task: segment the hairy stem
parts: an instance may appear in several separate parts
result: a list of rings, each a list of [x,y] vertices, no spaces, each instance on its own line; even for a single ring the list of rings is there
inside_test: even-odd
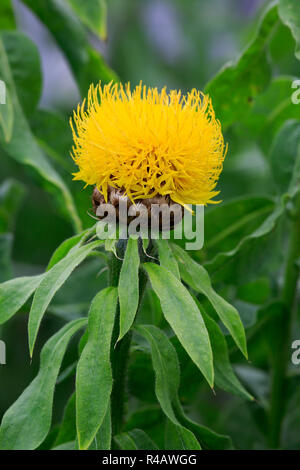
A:
[[[292,224],[284,278],[284,283],[282,293],[282,299],[284,307],[284,311],[278,323],[278,342],[275,354],[271,393],[270,414],[270,432],[269,436],[271,448],[276,448],[280,447],[282,422],[284,414],[286,401],[287,369],[290,354],[294,307],[296,295],[299,272],[295,262],[300,255],[300,194],[295,204],[296,212]]]
[[[119,306],[116,315],[111,348],[111,358],[113,377],[113,388],[111,398],[111,409],[112,431],[113,436],[121,432],[124,420],[125,404],[126,380],[132,334],[131,330],[116,344],[119,334],[119,327],[120,313]],[[122,265],[122,261],[117,258],[112,254],[110,258],[109,267],[109,282],[111,286],[118,286],[120,272]],[[139,277],[139,302],[138,311],[141,304],[147,282],[147,278],[144,272],[140,270]],[[124,258],[126,247],[126,243],[118,245],[118,256]],[[145,258],[141,248],[141,240],[139,240],[140,254],[141,261],[147,261],[150,259]]]

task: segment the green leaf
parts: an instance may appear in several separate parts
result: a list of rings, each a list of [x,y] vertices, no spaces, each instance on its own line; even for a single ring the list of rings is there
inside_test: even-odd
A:
[[[70,398],[68,402],[64,411],[63,419],[61,424],[55,441],[53,445],[53,450],[64,450],[63,446],[72,443],[72,449],[75,449],[76,431],[76,395],[77,394],[73,393]],[[89,448],[89,450],[109,450],[111,443],[111,428],[110,411],[110,407],[108,407],[106,414],[102,423],[93,442]]]
[[[198,442],[190,431],[187,435],[187,433],[183,431],[183,427],[175,425],[171,420],[167,420],[166,424],[165,439],[165,448],[169,450],[200,450],[201,448]]]
[[[143,296],[141,304],[139,308],[139,313],[136,320],[137,323],[148,324],[153,324],[159,327],[164,321],[163,313],[161,307],[160,302],[155,292],[151,289],[146,289],[146,290]]]
[[[60,425],[58,434],[54,443],[54,447],[56,447],[66,443],[74,441],[76,438],[76,397],[74,392],[68,401],[64,411],[63,419]]]
[[[164,412],[175,424],[180,425],[174,413],[172,403],[174,400],[178,391],[180,371],[177,356],[174,348],[168,340],[163,332],[154,326],[148,325],[139,325],[134,329],[149,342],[151,349],[152,360],[156,378],[155,383],[155,392],[158,400]]]
[[[58,451],[63,450],[63,451],[70,450],[76,450],[75,443],[75,441],[70,441],[72,442],[67,442],[59,445],[51,449],[52,450]]]
[[[71,128],[67,119],[61,116],[57,112],[41,109],[37,109],[34,113],[30,115],[30,125],[33,133],[37,139],[40,146],[51,159],[53,162],[57,163],[58,167],[63,168],[69,174],[74,171],[75,166],[72,158],[65,158],[70,154],[70,150],[72,147],[73,141]]]
[[[294,78],[284,76],[273,79],[269,87],[262,93],[255,98],[253,105],[252,110],[243,123],[247,128],[248,135],[250,131],[252,137],[258,140],[266,155],[269,155],[271,145],[276,133],[287,119],[300,119],[300,106],[295,105],[292,101],[291,97],[294,92],[292,86]]]
[[[86,230],[63,241],[59,246],[54,252],[49,262],[47,267],[47,271],[49,270],[69,253],[72,248],[77,247],[75,246],[80,247],[83,242],[88,238],[88,236],[92,234],[94,230],[94,227],[91,228]]]
[[[183,249],[176,245],[173,245],[173,249],[179,264],[180,271],[182,279],[191,287],[198,292],[206,296],[209,300],[223,323],[231,334],[234,340],[241,351],[247,357],[246,337],[243,325],[237,310],[218,294],[214,291],[207,271],[199,264],[192,259]]]
[[[89,448],[89,450],[110,450],[111,448],[112,431],[111,420],[111,415],[110,404],[109,402],[104,418],[100,427],[96,435],[92,445]]]
[[[177,278],[163,267],[150,263],[145,263],[144,267],[148,274],[153,288],[160,300],[163,312],[166,319],[171,326],[184,348],[203,374],[210,386],[213,386],[213,360],[211,347],[207,330],[198,308],[188,291]]]
[[[71,253],[56,264],[44,275],[43,279],[35,293],[32,304],[29,316],[28,330],[30,355],[32,356],[35,343],[39,327],[42,319],[53,297],[58,290],[68,278],[72,272],[88,255],[94,249],[101,245],[102,241],[99,240],[83,246],[74,252]]]
[[[143,430],[134,428],[136,429],[134,429],[128,432],[128,433],[132,439],[136,442],[138,449],[145,450],[156,450],[158,449],[156,445],[153,441]]]
[[[68,0],[71,5],[78,16],[85,25],[92,31],[96,34],[103,40],[107,40],[107,8],[105,0]]]
[[[126,423],[125,430],[129,430],[138,428],[143,430],[154,440],[156,444],[159,448],[163,448],[164,436],[164,430],[161,424],[164,422],[165,418],[159,404],[150,404],[152,405],[141,406],[136,410],[131,413],[128,418]]]
[[[215,382],[218,387],[228,392],[236,395],[248,400],[253,400],[254,398],[250,395],[237,378],[230,363],[228,350],[226,341],[218,324],[202,310],[202,315],[209,333],[211,343],[213,351],[215,378]]]
[[[180,274],[177,261],[176,260],[170,247],[168,240],[156,240],[156,243],[158,247],[160,265],[162,266],[172,273],[176,278],[180,280]]]
[[[2,324],[9,320],[25,303],[30,297],[37,288],[41,282],[43,275],[36,275],[38,276],[19,277],[5,282],[0,285],[0,324]]]
[[[0,108],[0,141],[3,140],[7,143],[11,140],[13,131],[14,119],[14,112],[13,103],[10,95],[7,89],[7,86],[0,68],[0,89],[1,94],[0,99],[1,97]],[[0,57],[0,66],[1,68],[1,55]]]
[[[199,444],[191,432],[182,426],[175,415],[173,408],[173,402],[176,402],[178,393],[180,372],[178,360],[176,352],[174,348],[166,336],[161,330],[151,325],[140,325],[135,328],[137,332],[145,338],[149,342],[151,349],[152,360],[156,378],[155,383],[155,392],[158,400],[165,414],[175,427],[176,436],[180,436],[180,440],[184,449],[189,449],[200,448]]]
[[[288,193],[292,198],[296,195],[300,189],[300,121],[290,120],[284,124],[276,136],[270,153],[271,164],[274,178],[279,190],[283,194]]]
[[[296,43],[296,47],[295,54],[298,60],[300,57],[300,3],[296,0],[279,0],[278,11],[279,9],[279,15],[283,23],[290,28],[292,34],[294,38]]]
[[[163,380],[167,380],[169,384],[165,395],[168,399],[173,396],[171,406],[177,420],[187,428],[192,431],[203,448],[208,449],[225,449],[232,448],[232,444],[229,437],[218,434],[206,427],[190,420],[184,413],[178,398],[178,391],[176,387],[179,380],[177,373],[179,369],[178,361],[176,351],[164,333],[152,326],[142,325],[142,328],[150,329],[150,336],[152,328],[155,334],[152,339],[154,344],[151,350],[156,346],[161,352],[163,358],[162,362],[167,368],[166,378]],[[149,429],[149,433],[156,437],[161,430],[161,417],[158,410],[152,404],[151,406],[138,411],[132,415],[127,424],[128,428],[135,427],[140,427],[146,430]],[[132,374],[147,377],[144,382],[144,387],[150,388],[150,382],[153,378],[148,377],[147,368],[148,370],[148,362],[143,361],[140,366],[140,370],[136,368],[132,370]],[[136,394],[136,388],[133,383],[130,388],[139,399],[146,399]],[[145,348],[144,343],[139,342],[139,336],[136,337],[140,348]],[[150,343],[144,334],[144,338]],[[154,360],[153,354],[151,359]],[[137,326],[138,333],[141,334],[138,330]]]
[[[62,287],[55,295],[47,310],[48,314],[54,314],[67,321],[87,315],[91,301],[96,294],[103,288],[107,287],[107,279],[105,275],[98,277],[99,270],[101,270],[103,266],[103,262],[101,258],[93,255],[102,252],[97,250],[88,255],[86,262],[82,263],[72,274]],[[77,251],[78,247],[76,245],[72,250]]]
[[[119,300],[120,304],[120,331],[118,341],[129,331],[134,321],[138,306],[139,300],[139,270],[140,260],[138,248],[138,240],[129,237],[126,249],[125,257],[121,268],[118,287]]]
[[[42,184],[48,190],[54,194],[58,201],[60,209],[72,222],[76,231],[80,230],[81,223],[79,218],[70,192],[58,173],[56,172],[38,146],[34,138],[21,108],[14,79],[14,74],[11,68],[9,59],[8,52],[5,48],[5,44],[0,37],[0,79],[3,79],[6,85],[9,106],[0,106],[0,111],[2,114],[2,109],[9,109],[11,102],[14,118],[11,117],[9,127],[4,128],[4,134],[0,133],[0,144],[5,153],[22,164],[31,168],[38,176]],[[23,37],[18,33],[11,33],[10,41],[14,44],[14,49],[22,48]]]
[[[5,450],[31,450],[37,448],[43,441],[47,435],[51,425],[53,398],[55,385],[63,357],[70,339],[79,329],[86,325],[87,319],[79,319],[66,325],[58,332],[47,341],[42,350],[41,355],[41,360],[39,373],[36,377],[12,406],[8,409],[3,418],[0,430],[0,449]]]
[[[230,251],[236,248],[240,241],[257,229],[266,218],[269,215],[273,212],[275,204],[273,199],[266,197],[260,197],[254,196],[239,197],[216,206],[210,210],[205,215],[205,242],[204,246],[205,254],[205,261],[211,260],[220,253]]]
[[[25,35],[17,31],[6,31],[1,33],[1,36],[9,64],[11,73],[18,99],[23,110],[27,117],[31,116],[38,104],[40,100],[42,88],[42,78],[39,52],[36,45]]]
[[[80,449],[87,449],[90,445],[95,437],[99,428],[103,422],[109,403],[110,396],[112,388],[112,374],[110,360],[110,350],[112,334],[117,303],[117,289],[113,287],[109,287],[99,292],[92,302],[89,314],[88,332],[88,341],[82,353],[77,367],[76,384],[76,416],[78,441]]]
[[[117,257],[116,247],[117,241],[116,239],[112,239],[109,238],[105,239],[105,250],[109,252],[111,252]]]
[[[237,365],[236,369],[237,369],[239,375],[247,386],[255,396],[260,405],[267,410],[269,406],[269,403],[270,375],[264,370],[246,364],[244,365]],[[273,339],[273,346],[275,342]],[[267,334],[270,332],[267,330]]]
[[[82,96],[86,94],[91,82],[98,83],[101,79],[102,83],[119,80],[116,75],[106,64],[98,52],[91,48],[84,28],[77,16],[68,3],[55,0],[22,0],[39,18],[46,26],[53,35],[57,43],[64,53],[69,63],[80,88]]]
[[[49,262],[47,267],[47,271],[48,271],[55,265],[60,261],[67,256],[71,249],[75,247],[80,241],[82,237],[82,233],[80,233],[63,241],[59,246],[54,252]]]
[[[133,429],[134,430],[114,436],[114,440],[117,444],[121,450],[156,450],[157,447],[150,437],[141,429]]]
[[[204,426],[196,423],[190,419],[186,417],[184,413],[181,405],[177,399],[176,409],[182,423],[190,429],[194,434],[200,443],[203,449],[212,450],[222,450],[233,449],[233,445],[230,437],[225,435],[219,434]]]
[[[206,87],[206,92],[211,96],[216,115],[221,122],[223,127],[225,128],[242,119],[250,111],[254,97],[261,92],[269,84],[271,77],[271,68],[268,60],[267,51],[270,40],[275,29],[279,23],[277,10],[277,6],[273,6],[265,13],[257,32],[255,38],[238,60],[236,63],[230,63],[226,66],[210,81]]]
[[[115,436],[114,435],[114,440],[120,449],[121,450],[138,450],[138,448],[132,437],[127,433],[122,433]]]
[[[12,0],[1,0],[0,9],[0,29],[3,30],[13,29],[16,27],[14,13],[12,4]]]
[[[228,251],[218,253],[213,259],[205,263],[205,267],[215,282],[221,281],[231,283],[242,284],[261,274],[261,271],[266,267],[269,273],[272,268],[272,255],[274,258],[274,245],[271,243],[277,234],[276,229],[284,212],[284,201],[280,200],[274,207],[273,212],[266,216],[260,225],[253,231],[242,238],[236,246]]]

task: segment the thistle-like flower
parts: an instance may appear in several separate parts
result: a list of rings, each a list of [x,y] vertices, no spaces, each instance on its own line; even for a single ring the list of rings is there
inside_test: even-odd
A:
[[[110,193],[126,196],[132,202],[161,198],[181,204],[204,204],[217,202],[212,199],[219,193],[215,189],[222,167],[226,152],[220,122],[216,119],[210,98],[202,93],[194,89],[185,96],[179,91],[173,90],[168,93],[164,87],[160,92],[155,88],[148,88],[140,83],[132,92],[129,85],[111,84],[103,86],[91,86],[86,100],[77,109],[71,121],[74,140],[72,156],[79,169],[74,175],[74,180],[82,180],[88,185],[95,185],[94,197],[97,201],[97,206],[102,200],[110,201]]]

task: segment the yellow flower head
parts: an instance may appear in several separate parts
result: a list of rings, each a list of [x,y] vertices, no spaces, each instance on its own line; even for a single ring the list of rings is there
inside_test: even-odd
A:
[[[71,121],[74,139],[73,158],[79,168],[73,179],[84,181],[87,185],[95,185],[106,199],[109,186],[120,189],[133,201],[138,199],[151,198],[157,195],[169,195],[172,200],[180,204],[208,204],[217,193],[214,189],[222,169],[222,165],[226,152],[220,122],[217,120],[209,97],[194,89],[185,96],[179,91],[173,90],[168,93],[164,87],[160,92],[155,88],[148,88],[140,83],[132,92],[129,85],[111,84],[103,86],[90,86],[86,107],[86,99],[74,114],[75,127]]]

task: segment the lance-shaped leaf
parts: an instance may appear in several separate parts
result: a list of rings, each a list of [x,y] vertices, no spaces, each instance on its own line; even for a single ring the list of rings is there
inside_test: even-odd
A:
[[[209,333],[213,351],[213,355],[215,376],[215,382],[217,386],[226,391],[234,394],[248,400],[252,400],[254,399],[247,391],[240,382],[236,376],[230,363],[228,349],[226,341],[218,324],[208,315],[202,310],[202,315]]]
[[[271,167],[272,167],[274,178],[280,193],[284,194],[286,193],[293,197],[300,191],[300,120],[287,120],[275,137],[273,145],[270,154]]]
[[[180,279],[180,274],[177,261],[176,260],[173,253],[169,243],[168,240],[164,240],[163,239],[159,240],[155,240],[158,247],[160,265],[162,266],[174,274],[177,279]]]
[[[74,163],[71,158],[65,158],[69,155],[73,142],[72,131],[68,120],[57,112],[43,109],[38,109],[31,113],[29,122],[33,133],[35,136],[40,146],[52,161],[57,163],[58,167],[64,170],[69,174],[74,171]]]
[[[188,435],[182,429],[186,429],[181,426],[178,426],[168,419],[166,423],[165,436],[165,448],[171,450],[200,450],[201,448],[194,436],[190,431]]]
[[[221,70],[208,84],[205,91],[211,96],[216,113],[225,128],[244,117],[250,110],[252,103],[254,97],[258,94],[269,84],[271,77],[271,68],[268,59],[267,50],[270,39],[279,22],[277,10],[277,6],[272,6],[266,13],[263,18],[253,41],[241,56],[236,63],[230,63]],[[230,96],[230,106],[228,102],[228,96]]]
[[[277,241],[279,233],[276,229],[280,220],[280,212],[276,212],[276,201],[268,197],[247,196],[236,198],[210,210],[207,214],[205,220],[205,243],[203,252],[196,252],[214,283],[222,282],[235,285],[242,285],[252,280],[270,273],[275,263],[274,256],[274,245]]]
[[[296,43],[296,47],[295,54],[298,59],[300,59],[300,5],[299,1],[295,0],[279,0],[279,4],[278,8],[280,17],[283,23],[290,28],[292,34],[294,38]]]
[[[200,449],[200,446],[192,432],[181,425],[174,412],[173,403],[177,401],[177,397],[179,385],[180,375],[179,365],[176,351],[164,333],[157,328],[151,325],[140,325],[135,328],[137,332],[145,338],[150,345],[153,366],[155,373],[155,392],[162,409],[167,417],[173,423],[175,435],[180,439],[182,445],[181,449]]]
[[[97,294],[92,303],[89,314],[88,329],[88,340],[81,355],[77,368],[76,383],[76,414],[78,443],[80,449],[87,449],[91,444],[96,435],[98,430],[102,423],[108,408],[112,386],[112,373],[110,361],[110,348],[117,303],[117,289],[114,287],[108,287]]]
[[[219,434],[207,427],[199,424],[193,421],[186,416],[180,403],[177,397],[176,408],[177,414],[181,422],[192,431],[200,443],[203,449],[212,450],[224,450],[233,449],[233,445],[230,437],[226,435]]]
[[[231,440],[228,436],[219,434],[204,426],[190,420],[185,414],[179,401],[177,390],[173,389],[173,393],[167,393],[166,396],[172,396],[172,406],[173,412],[180,423],[182,425],[189,429],[196,437],[202,448],[209,449],[228,449],[232,448],[232,444]],[[157,337],[153,336],[152,340],[155,341],[157,338],[156,345],[159,350],[161,347],[164,352],[163,357],[166,358],[166,352],[169,351],[168,363],[177,365],[169,370],[169,366],[167,374],[168,380],[170,380],[168,390],[172,389],[172,383],[176,385],[179,381],[179,379],[176,375],[176,370],[179,370],[177,355],[175,349],[166,336],[158,329]],[[157,423],[161,422],[161,417],[158,410],[153,404],[152,406],[133,414],[128,424],[133,427],[138,426],[140,427],[145,426],[146,428],[151,427]],[[145,343],[139,341],[139,336],[136,337],[140,348],[145,349]],[[156,328],[152,326],[143,325],[144,328]],[[144,335],[141,340],[147,339]]]
[[[104,242],[98,240],[83,246],[71,253],[56,264],[44,275],[43,279],[35,293],[32,304],[29,316],[28,330],[30,355],[32,356],[33,351],[39,327],[46,310],[55,294],[71,274],[74,269],[96,248]]]
[[[118,287],[119,300],[120,304],[120,331],[118,341],[126,334],[133,324],[137,310],[139,301],[139,270],[140,260],[138,248],[138,239],[129,238],[127,244],[125,256],[121,269]]]
[[[143,336],[150,345],[153,366],[155,373],[155,392],[158,400],[164,412],[175,424],[180,425],[173,411],[173,403],[179,388],[180,373],[178,361],[176,353],[173,347],[163,332],[154,326],[150,325],[139,325],[134,328],[139,334]]]
[[[287,119],[300,119],[300,107],[294,104],[293,99],[293,93],[297,99],[299,94],[298,88],[293,87],[295,77],[286,75],[274,78],[266,90],[255,98],[251,111],[244,121],[248,132],[252,138],[259,142],[266,155],[268,155],[275,135]]]
[[[53,450],[64,449],[64,446],[72,442],[72,449],[75,449],[76,433],[76,394],[73,393],[68,402],[65,408],[62,422],[60,425],[58,434],[53,445]],[[109,405],[102,423],[89,449],[90,450],[110,450],[111,442],[111,426],[110,407]]]
[[[44,275],[38,275],[36,276],[19,277],[5,282],[0,285],[0,324],[4,323],[10,319],[20,309],[33,293],[37,288],[41,281]]]
[[[40,58],[38,49],[34,43],[26,36],[20,32],[14,31],[3,31],[1,36],[6,53],[12,77],[11,78],[14,84],[16,93],[20,104],[27,117],[30,117],[38,105],[40,99],[42,88],[42,76]]]
[[[85,95],[91,82],[98,83],[100,79],[104,84],[113,80],[117,80],[117,76],[105,63],[100,54],[91,47],[84,27],[68,3],[55,0],[22,0],[39,18],[45,25],[53,35],[57,43],[64,53],[68,61],[83,95]]]
[[[109,403],[103,420],[93,441],[89,448],[89,450],[110,450],[111,448],[112,433],[111,416],[111,410],[110,403]]]
[[[143,430],[139,429],[133,429],[133,430],[119,434],[114,436],[114,440],[120,449],[121,450],[156,450],[157,448],[156,444],[152,440]]]
[[[153,288],[160,300],[163,312],[166,319],[173,329],[182,345],[203,374],[210,386],[213,386],[213,356],[210,343],[209,336],[200,312],[189,292],[177,278],[171,273],[161,266],[151,263],[145,263],[144,267],[148,274]]]
[[[7,36],[0,37],[0,78],[6,83],[7,94],[9,106],[0,107],[0,114],[4,110],[9,109],[10,104],[12,105],[13,119],[10,115],[10,128],[7,127],[7,115],[3,120],[0,115],[0,124],[4,123],[3,133],[0,127],[0,144],[5,153],[22,164],[31,168],[38,176],[42,185],[48,190],[54,194],[58,202],[59,207],[66,217],[70,219],[76,231],[80,231],[81,222],[77,213],[71,193],[60,176],[52,166],[37,144],[23,112],[21,105],[28,107],[30,102],[30,95],[26,95],[20,105],[20,98],[17,92],[16,84],[14,79],[19,73],[22,77],[23,72],[24,64],[15,59],[15,51],[19,50],[23,50],[23,56],[28,59],[32,56],[28,51],[29,47],[35,51],[35,45],[20,33],[9,32],[9,41]]]
[[[71,249],[75,247],[81,239],[82,238],[82,234],[78,234],[63,241],[54,252],[49,262],[47,267],[47,271],[48,271],[56,264],[60,261],[67,256]]]
[[[238,312],[235,307],[230,304],[224,299],[216,293],[212,287],[209,276],[206,270],[189,256],[183,249],[176,245],[173,245],[173,249],[179,263],[179,266],[182,279],[195,290],[206,296],[213,306],[221,320],[231,334],[237,345],[247,358],[247,353],[246,340],[244,328]]]
[[[284,211],[284,201],[281,200],[273,206],[273,211],[265,217],[261,224],[255,229],[240,239],[236,246],[224,252],[220,252],[211,260],[205,263],[205,267],[215,282],[222,281],[230,281],[236,284],[242,284],[248,281],[258,274],[267,263],[270,271],[270,258],[274,253],[274,246],[272,243],[277,234],[276,230]]]
[[[53,399],[55,385],[63,357],[69,341],[74,334],[87,323],[87,319],[78,319],[64,326],[60,331],[50,338],[44,346],[41,353],[41,361],[39,373],[36,377],[12,406],[8,409],[3,418],[0,430],[0,449],[5,450],[31,450],[37,448],[43,441],[47,435],[51,426]]]
[[[72,450],[76,450],[76,442],[74,441],[70,441],[72,442],[67,442],[57,446],[51,449],[52,450],[58,451],[63,450],[61,451]]]
[[[68,0],[71,5],[78,16],[83,23],[103,40],[107,39],[107,8],[105,0]]]
[[[205,243],[204,247],[205,255],[205,261],[210,261],[220,253],[230,251],[236,248],[240,241],[246,237],[259,227],[268,216],[273,212],[275,204],[273,199],[268,197],[246,196],[242,196],[228,201],[216,206],[207,212],[205,216]]]
[[[90,228],[63,241],[54,252],[49,262],[47,267],[47,271],[49,270],[69,253],[72,249],[76,247],[80,247],[95,230],[95,226]]]

